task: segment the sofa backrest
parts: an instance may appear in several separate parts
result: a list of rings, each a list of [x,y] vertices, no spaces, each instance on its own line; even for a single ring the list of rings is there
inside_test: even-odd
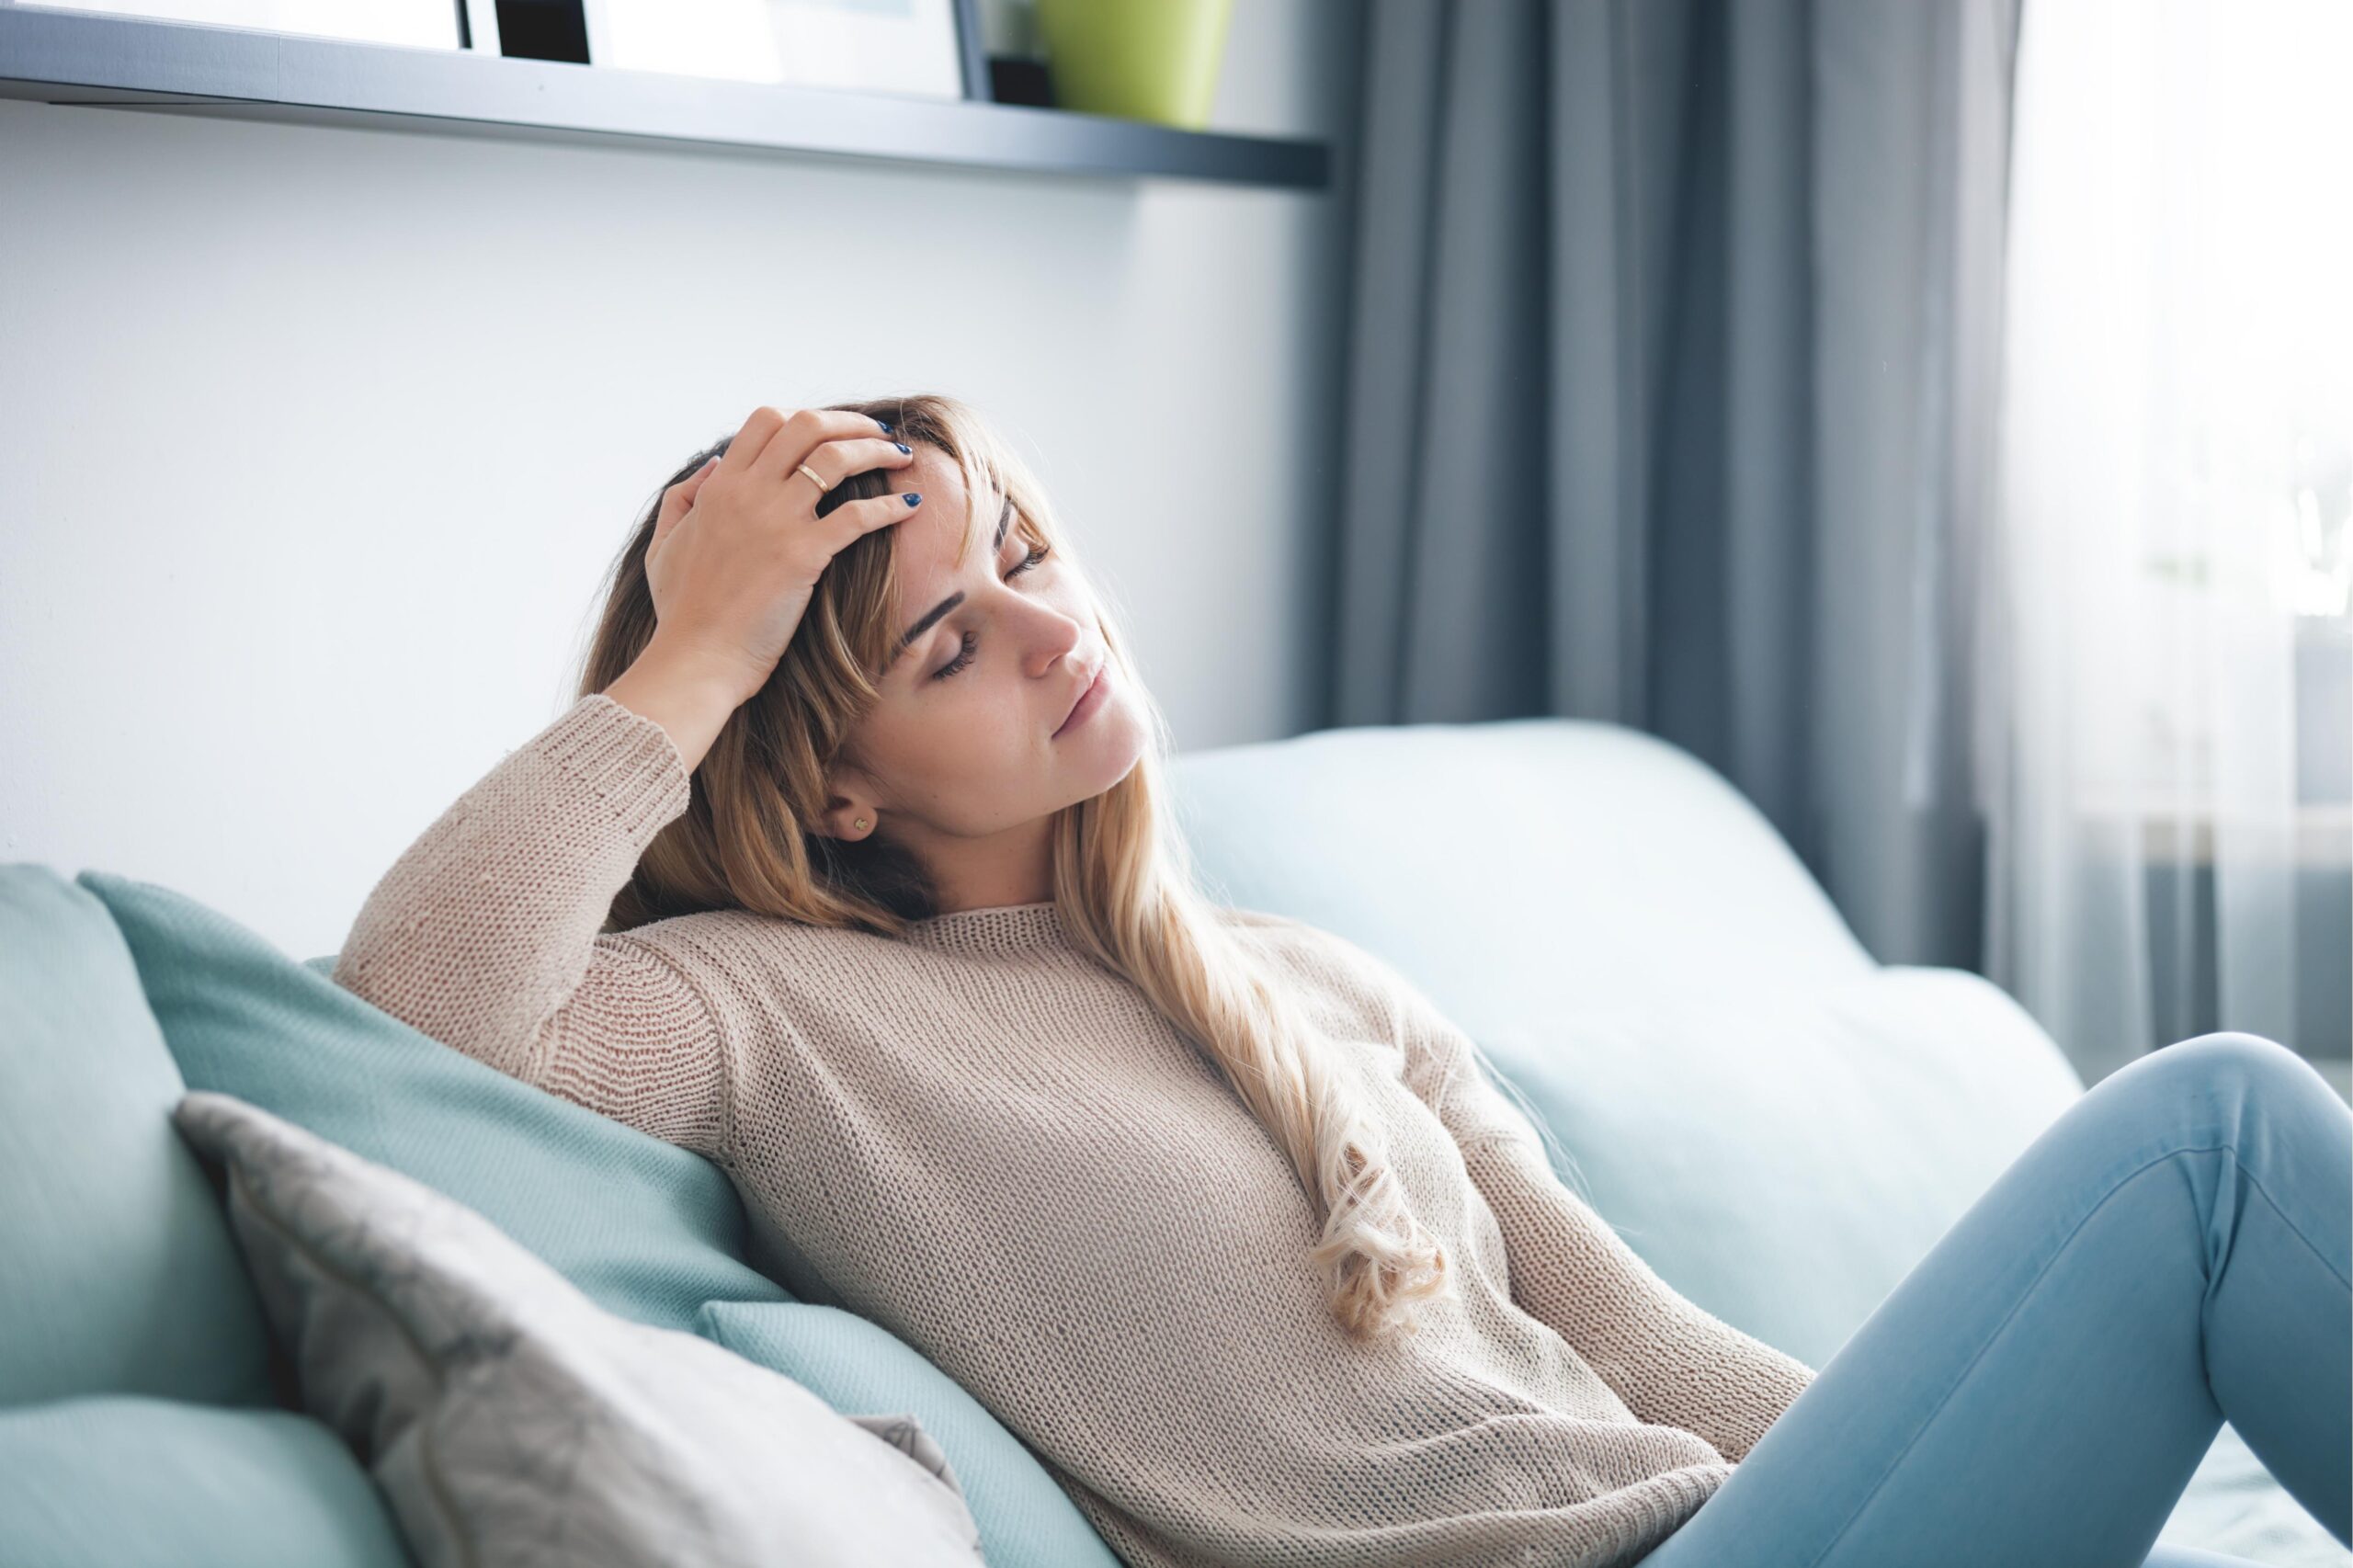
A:
[[[0,1408],[87,1395],[143,1395],[231,1406],[271,1403],[267,1326],[209,1179],[167,1119],[184,1087],[121,935],[101,902],[41,863],[0,865]]]
[[[1649,997],[1698,980],[1733,991],[1819,983],[1865,973],[1874,963],[1806,868],[1747,798],[1687,753],[1641,731],[1587,720],[1529,719],[1480,723],[1352,728],[1188,755],[1174,767],[1179,812],[1205,877],[1228,903],[1296,915],[1407,963],[1408,971],[1471,1032],[1543,1009]]]
[[[1223,901],[1308,920],[1388,960],[1474,1040],[1560,1142],[1555,1167],[1665,1279],[1702,1307],[1813,1365],[1824,1362],[1995,1176],[2082,1090],[2058,1047],[1998,986],[1962,970],[1880,965],[1855,937],[1820,885],[1754,804],[1694,756],[1654,736],[1607,722],[1554,718],[1335,730],[1181,757],[1171,780],[1201,878]]]

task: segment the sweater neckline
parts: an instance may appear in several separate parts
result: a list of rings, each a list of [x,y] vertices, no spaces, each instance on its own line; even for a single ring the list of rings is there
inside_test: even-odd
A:
[[[904,934],[907,940],[926,947],[983,954],[1033,951],[1067,946],[1065,931],[1054,902],[1049,900],[1031,903],[980,907],[946,913],[909,923]]]

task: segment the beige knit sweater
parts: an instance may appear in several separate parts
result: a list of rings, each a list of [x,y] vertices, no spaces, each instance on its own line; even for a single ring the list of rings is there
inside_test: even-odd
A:
[[[722,910],[599,935],[612,900],[655,832],[688,807],[691,776],[662,727],[599,694],[583,699],[466,792],[394,863],[360,912],[334,978],[378,1007],[512,1075],[711,1158],[744,1192],[758,1240],[754,1260],[799,1295],[864,1314],[922,1351],[1021,1438],[1126,1563],[1592,1567],[1634,1562],[1690,1516],[1812,1378],[1809,1368],[1710,1315],[1666,1286],[1549,1166],[1532,1127],[1463,1053],[1466,1039],[1415,989],[1406,1017],[1387,1017],[1369,983],[1382,961],[1337,936],[1284,916],[1234,910],[1222,916],[1279,962],[1362,1078],[1416,1214],[1444,1240],[1460,1280],[1455,1298],[1424,1304],[1422,1331],[1375,1347],[1347,1337],[1306,1256],[1318,1226],[1283,1154],[1210,1063],[1131,985],[1068,945],[1051,903],[961,911],[921,923],[905,941]]]

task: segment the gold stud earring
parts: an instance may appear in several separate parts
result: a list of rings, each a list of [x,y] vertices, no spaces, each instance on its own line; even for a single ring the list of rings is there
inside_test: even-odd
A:
[[[854,826],[858,829],[863,830],[867,825],[867,819],[860,817],[855,820]]]

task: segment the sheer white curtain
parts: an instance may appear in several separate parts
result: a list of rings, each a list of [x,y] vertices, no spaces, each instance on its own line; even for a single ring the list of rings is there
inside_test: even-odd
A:
[[[2353,5],[2345,0],[2028,0],[2022,14],[2012,147],[1997,496],[1984,576],[1979,789],[1990,832],[1987,970],[2052,1032],[2088,1084],[2168,1040],[2212,1028],[2256,1032],[2317,1057],[2347,1052],[2340,990],[2352,968],[2353,869],[2344,798],[2353,771]]]

